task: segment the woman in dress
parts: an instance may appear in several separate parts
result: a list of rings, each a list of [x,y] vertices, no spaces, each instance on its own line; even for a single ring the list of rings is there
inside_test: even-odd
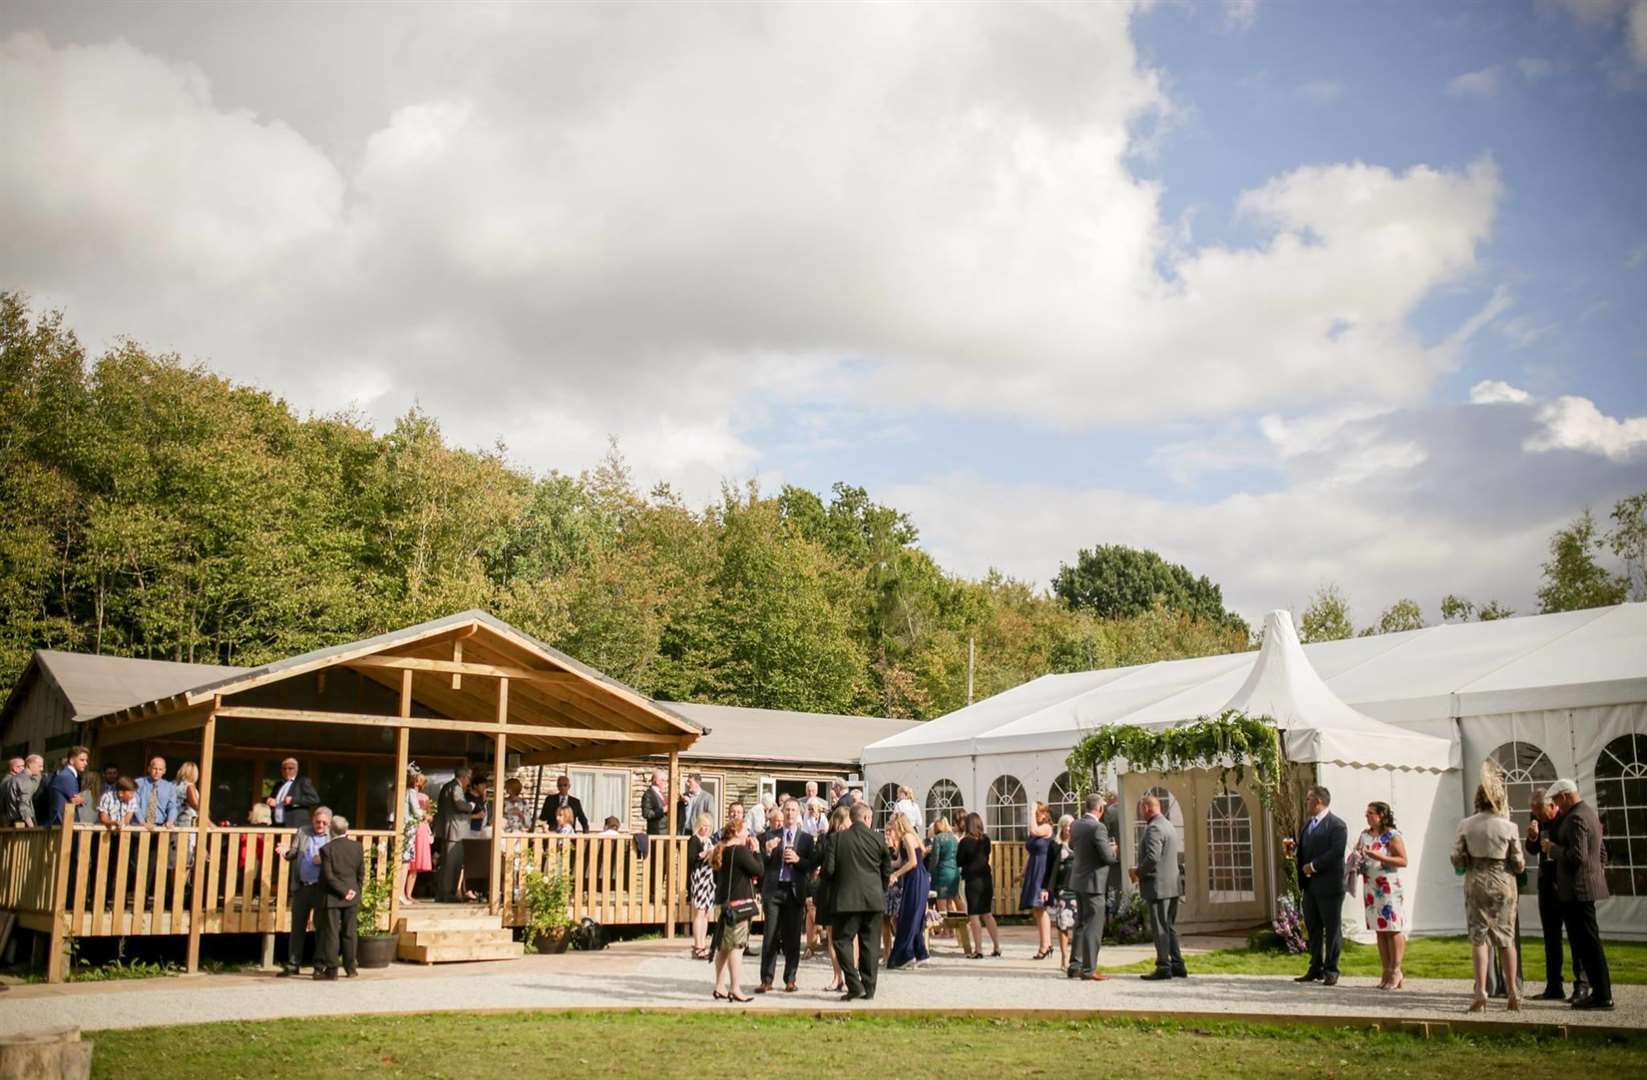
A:
[[[557,834],[569,836],[575,835],[574,817],[572,809],[567,805],[556,809],[556,823],[553,831]]]
[[[830,957],[834,979],[826,992],[843,992],[845,988],[843,972],[833,949],[831,924],[833,920],[835,884],[827,872],[821,872],[814,895],[817,920],[824,929],[824,950]],[[851,828],[851,811],[846,805],[836,806],[829,816],[829,830],[817,836],[814,856],[820,868],[827,866],[827,853],[837,834]]]
[[[728,824],[721,841],[712,851],[711,858],[715,886],[715,898],[722,906],[723,923],[720,928],[714,959],[715,981],[713,995],[716,999],[748,1004],[753,998],[741,995],[740,980],[741,959],[749,936],[749,921],[727,925],[724,921],[727,906],[733,901],[754,899],[753,882],[763,870],[763,864],[756,852],[756,840],[748,832],[746,822],[739,820]],[[722,993],[723,980],[727,991]]]
[[[990,865],[991,841],[985,833],[982,817],[975,812],[966,816],[965,836],[958,842],[957,859],[962,878],[969,928],[974,949],[969,958],[982,959],[983,930],[987,928],[993,946],[992,957],[1001,957],[999,931],[993,913],[993,873]]]
[[[709,814],[700,813],[687,843],[687,863],[690,868],[688,889],[693,929],[693,959],[708,959],[708,918],[714,903],[714,887],[713,872],[709,862],[713,849],[711,838],[713,821]]]
[[[1034,803],[1032,820],[1025,843],[1026,861],[1021,884],[1020,910],[1032,912],[1038,935],[1038,950],[1031,959],[1038,960],[1046,958],[1052,952],[1052,933],[1048,907],[1049,895],[1045,886],[1055,830],[1051,813],[1046,803],[1038,801]]]
[[[934,833],[931,843],[934,867],[932,873],[933,888],[937,895],[937,909],[941,913],[962,911],[959,897],[960,887],[960,874],[956,858],[957,840],[948,817],[940,816],[933,826]],[[947,934],[948,930],[940,927],[939,934]]]
[[[506,783],[502,809],[504,824],[504,831],[508,833],[522,833],[531,831],[532,811],[528,802],[523,796],[523,786],[519,778],[510,778]]]
[[[925,864],[925,852],[915,825],[903,814],[894,814],[891,820],[897,843],[904,853],[895,877],[901,896],[898,914],[898,927],[888,961],[888,970],[895,970],[911,963],[924,964],[929,957],[926,941],[926,923],[927,899],[930,892],[930,876]]]
[[[890,956],[897,932],[903,897],[903,879],[901,874],[907,857],[900,842],[896,823],[902,816],[893,812],[889,817],[883,831],[887,845],[891,853],[891,873],[885,893],[884,914],[882,925],[882,957]]]
[[[415,769],[408,772],[404,828],[404,846],[402,857],[405,873],[405,880],[402,887],[402,901],[411,904],[418,873],[433,871],[432,831],[428,822],[428,797],[424,790],[427,783],[427,776]]]
[[[1367,828],[1359,837],[1355,849],[1364,883],[1364,908],[1367,929],[1375,931],[1383,969],[1379,989],[1402,989],[1404,978],[1401,968],[1405,949],[1404,885],[1401,870],[1409,863],[1403,835],[1397,828],[1391,807],[1386,802],[1376,801],[1367,805],[1365,816]]]
[[[1514,938],[1516,908],[1518,900],[1517,876],[1526,869],[1518,830],[1508,816],[1507,801],[1501,770],[1490,760],[1482,765],[1482,776],[1473,801],[1477,812],[1460,823],[1451,862],[1465,875],[1465,903],[1474,972],[1474,996],[1468,1012],[1484,1011],[1487,1001],[1487,981],[1490,948],[1497,948],[1508,993],[1507,1009],[1519,1012],[1521,1003],[1516,976]]]
[[[194,831],[198,825],[200,796],[198,785],[199,770],[197,764],[191,761],[186,761],[178,767],[175,775],[176,799],[176,814],[173,825],[180,830],[190,830],[186,842],[186,865],[192,867],[197,837]],[[186,889],[192,889],[192,876],[186,879]]]
[[[1057,937],[1060,954],[1059,972],[1067,972],[1071,931],[1075,924],[1076,902],[1074,895],[1067,887],[1073,856],[1070,846],[1074,816],[1066,814],[1058,821],[1055,847],[1051,851],[1048,861],[1046,883],[1047,909]]]

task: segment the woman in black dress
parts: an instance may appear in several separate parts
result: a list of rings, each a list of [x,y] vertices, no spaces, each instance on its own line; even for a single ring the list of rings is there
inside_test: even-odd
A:
[[[957,848],[957,859],[961,872],[971,934],[974,950],[968,958],[978,959],[984,957],[981,948],[983,928],[987,928],[993,946],[992,957],[1001,957],[998,926],[993,915],[993,876],[990,864],[991,842],[985,833],[982,817],[975,812],[966,817],[965,833]]]
[[[717,899],[722,905],[722,924],[719,931],[715,956],[715,998],[742,1003],[753,1001],[750,997],[742,996],[739,980],[742,954],[749,938],[749,921],[725,924],[727,906],[734,901],[754,899],[753,881],[763,871],[763,864],[756,852],[756,839],[748,833],[746,823],[740,820],[729,825],[711,856]],[[727,992],[723,994],[721,988],[723,972],[727,982]]]
[[[831,924],[834,916],[834,899],[835,883],[825,870],[820,872],[814,896],[817,923],[824,930],[824,950],[830,956],[834,979],[825,992],[841,992],[845,990],[844,978],[833,948]],[[820,867],[827,867],[827,853],[835,835],[851,827],[851,811],[844,805],[835,808],[828,817],[828,830],[816,836],[815,860]]]

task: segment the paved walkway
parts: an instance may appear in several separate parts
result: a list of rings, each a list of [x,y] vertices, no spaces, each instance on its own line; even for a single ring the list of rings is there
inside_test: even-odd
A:
[[[458,1002],[474,1010],[662,1007],[724,1011],[732,1007],[710,999],[710,965],[692,960],[682,943],[656,941],[622,944],[601,952],[426,968],[400,964],[329,984],[258,973],[48,986],[14,984],[0,1000],[0,1035],[70,1023],[89,1030],[231,1020],[275,1019],[341,1013],[423,1013],[435,1002]],[[926,968],[884,974],[875,1001],[850,1005],[851,1010],[1063,1010],[1098,1013],[1169,1013],[1213,1016],[1342,1018],[1348,1022],[1467,1021],[1468,984],[1454,980],[1412,980],[1402,993],[1379,992],[1372,978],[1346,978],[1336,989],[1300,985],[1279,977],[1203,975],[1167,983],[1144,982],[1129,974],[1101,983],[1073,983],[1059,976],[1056,957],[1032,962],[1033,943],[1011,935],[1003,959],[967,960],[946,942]],[[1556,1003],[1528,1002],[1519,1020],[1494,1001],[1485,1020],[1647,1029],[1647,986],[1617,987],[1617,1012],[1580,1014]],[[849,1008],[822,990],[831,977],[826,958],[803,964],[799,993],[758,995],[749,1010],[831,1011]],[[1102,962],[1117,965],[1144,958],[1146,949],[1106,947]],[[1195,950],[1229,945],[1228,938],[1186,941],[1193,973]],[[758,982],[758,960],[743,961],[745,993]]]

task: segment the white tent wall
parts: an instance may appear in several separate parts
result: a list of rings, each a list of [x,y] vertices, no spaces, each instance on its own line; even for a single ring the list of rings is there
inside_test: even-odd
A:
[[[1583,794],[1605,816],[1608,808],[1597,792],[1597,764],[1605,748],[1630,735],[1647,736],[1647,702],[1571,709],[1552,709],[1464,717],[1458,721],[1465,767],[1459,782],[1459,817],[1469,811],[1481,762],[1510,743],[1520,743],[1526,756],[1529,746],[1541,751],[1547,764],[1534,765],[1532,780],[1537,787],[1556,777],[1573,777]],[[1597,917],[1603,936],[1647,939],[1647,891],[1615,889],[1613,898],[1598,904]],[[1621,836],[1616,828],[1608,829],[1607,844],[1611,864],[1645,867],[1647,852],[1631,857],[1647,840],[1647,829]],[[1535,890],[1522,897],[1520,913],[1524,935],[1537,936],[1539,921]],[[1513,809],[1526,810],[1526,796],[1511,785]],[[1630,804],[1638,822],[1647,816],[1647,808]],[[1647,778],[1647,761],[1640,762],[1643,774]]]
[[[974,762],[970,756],[866,764],[864,768],[864,793],[871,801],[883,785],[893,783],[910,787],[918,804],[925,808],[929,805],[928,797],[934,784],[946,779],[959,787],[965,809],[972,810],[981,807],[982,803],[974,777]]]
[[[1331,810],[1346,822],[1351,847],[1366,825],[1364,813],[1368,803],[1379,800],[1390,804],[1400,830],[1406,835],[1409,865],[1402,873],[1411,935],[1461,934],[1464,927],[1462,887],[1453,873],[1448,859],[1459,816],[1456,812],[1458,773],[1355,766],[1324,762],[1317,766],[1318,781],[1331,792]],[[1358,883],[1355,892],[1347,896],[1342,916],[1345,936],[1364,943],[1374,941],[1374,934],[1366,929],[1362,883]]]

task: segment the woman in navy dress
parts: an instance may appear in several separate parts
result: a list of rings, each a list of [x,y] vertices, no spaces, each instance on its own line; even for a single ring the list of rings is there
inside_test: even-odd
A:
[[[889,970],[895,970],[911,963],[924,963],[929,957],[926,941],[926,917],[928,897],[931,889],[930,876],[924,862],[925,853],[919,835],[908,818],[901,814],[894,814],[892,820],[898,847],[902,853],[898,869],[893,875],[899,888],[900,899],[894,943],[887,964]]]
[[[1034,805],[1034,816],[1025,843],[1027,857],[1023,877],[1020,901],[1020,910],[1032,911],[1039,938],[1039,949],[1032,959],[1039,960],[1051,955],[1052,947],[1052,933],[1048,906],[1049,896],[1045,885],[1055,829],[1052,816],[1046,803],[1037,801]]]

